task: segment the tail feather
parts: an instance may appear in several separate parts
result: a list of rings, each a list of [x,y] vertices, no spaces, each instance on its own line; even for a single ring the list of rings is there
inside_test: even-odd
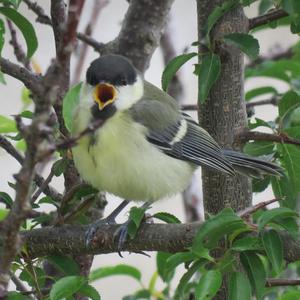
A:
[[[257,178],[261,178],[265,175],[281,176],[285,175],[283,169],[279,166],[275,164],[259,158],[253,157],[243,153],[231,150],[227,150],[223,149],[222,151],[224,155],[231,163],[236,171],[240,173],[248,176]]]

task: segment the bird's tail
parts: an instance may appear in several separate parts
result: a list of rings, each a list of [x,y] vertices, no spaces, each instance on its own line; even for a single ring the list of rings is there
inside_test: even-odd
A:
[[[281,176],[285,175],[283,169],[279,166],[273,163],[263,160],[259,158],[253,157],[243,153],[230,150],[223,149],[222,151],[225,157],[230,161],[234,168],[237,172],[251,177],[260,178],[266,175]]]

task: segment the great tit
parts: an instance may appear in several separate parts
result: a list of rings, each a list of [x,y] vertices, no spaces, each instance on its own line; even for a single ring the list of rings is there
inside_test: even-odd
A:
[[[228,149],[222,149],[213,138],[190,117],[180,110],[178,103],[166,93],[144,80],[140,72],[136,70],[130,61],[121,55],[106,55],[94,60],[90,65],[86,74],[86,80],[82,85],[79,103],[74,112],[73,129],[73,135],[81,133],[95,120],[104,120],[103,125],[90,135],[84,135],[73,149],[74,162],[82,178],[100,191],[105,191],[125,199],[152,202],[183,191],[187,186],[196,168],[202,166],[233,176],[240,173],[253,177],[260,177],[266,174],[282,176],[283,171],[278,165]]]

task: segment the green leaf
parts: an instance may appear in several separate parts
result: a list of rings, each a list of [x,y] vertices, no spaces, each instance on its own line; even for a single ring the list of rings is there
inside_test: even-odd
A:
[[[1,209],[0,207],[0,221],[4,220],[8,214],[9,212],[9,210],[7,209]]]
[[[273,124],[271,122],[267,122],[261,119],[257,118],[254,119],[255,123],[251,122],[254,120],[250,119],[249,123],[248,121],[248,126],[250,130],[252,130],[258,127],[267,127],[272,129],[273,128]]]
[[[167,91],[167,89],[173,77],[176,73],[181,67],[184,64],[192,58],[198,55],[194,51],[193,53],[183,54],[176,57],[171,60],[167,65],[163,72],[161,82],[162,80],[162,89],[165,91]]]
[[[271,222],[272,222],[278,218],[297,217],[298,217],[298,214],[294,211],[288,208],[284,207],[278,207],[280,208],[276,208],[269,210],[264,211],[258,219],[257,222],[259,231],[261,231],[265,226]]]
[[[2,51],[4,45],[5,39],[5,26],[3,20],[0,19],[0,58],[2,54]]]
[[[229,300],[250,300],[252,299],[251,292],[251,286],[249,281],[247,277],[241,272],[236,272],[231,274],[229,281]]]
[[[174,276],[174,272],[168,272],[167,268],[166,267],[167,263],[167,259],[173,255],[170,253],[159,251],[156,256],[156,266],[158,274],[164,282],[169,282],[172,278]]]
[[[31,272],[30,272],[26,269],[25,269],[20,273],[19,278],[22,280],[28,283],[28,285],[34,288],[36,287],[36,282]],[[44,286],[46,277],[45,271],[42,268],[38,267],[33,267],[37,278],[38,285],[40,286]]]
[[[296,110],[295,108],[291,114],[290,121],[291,121],[291,125],[294,126],[298,126],[298,131],[297,129],[298,135],[297,137],[300,138],[300,129],[299,131],[300,127],[300,107],[297,107]]]
[[[293,78],[298,78],[300,75],[300,62],[293,60],[280,60],[278,61],[267,61],[260,64],[257,67],[253,68],[248,68],[245,73],[246,78],[260,76],[264,76],[279,79],[284,81],[288,83],[290,83]]]
[[[260,87],[252,89],[246,92],[245,96],[245,100],[248,101],[249,101],[254,98],[258,96],[264,95],[268,94],[275,95],[277,94],[277,90],[274,87],[270,86],[263,86],[265,87]]]
[[[298,107],[300,104],[300,97],[298,94],[291,90],[284,94],[280,101],[279,102],[278,107],[279,111],[279,115],[283,121],[296,107]]]
[[[248,236],[235,240],[230,249],[236,251],[240,252],[244,251],[253,250],[253,251],[258,250],[258,251],[263,250],[263,247],[261,242],[259,238],[252,236]]]
[[[281,239],[278,233],[274,230],[269,230],[271,231],[262,232],[262,239],[264,248],[268,258],[271,263],[276,274],[277,275],[282,271],[283,263],[283,248]]]
[[[6,207],[7,209],[8,207],[8,209],[12,207],[13,203],[13,201],[9,194],[8,194],[5,192],[0,192],[0,203],[4,203]]]
[[[240,256],[241,261],[250,281],[252,287],[255,291],[257,299],[258,300],[262,300],[265,287],[266,277],[266,273],[262,262],[258,256],[254,253],[250,252],[242,252]]]
[[[232,209],[228,208],[224,208],[220,213],[204,222],[197,233],[194,239],[192,247],[192,251],[197,254],[202,249],[206,247],[210,249],[216,247],[219,240],[226,235],[232,233],[236,230],[247,229],[248,227],[241,218],[234,213]]]
[[[271,176],[265,176],[265,177],[261,179],[253,178],[252,181],[252,191],[255,193],[263,192],[269,185],[271,181]]]
[[[299,147],[295,145],[282,144],[277,146],[282,155],[282,160],[287,171],[288,171],[289,177],[294,187],[295,192],[296,191],[300,191],[300,151]]]
[[[215,7],[208,17],[204,26],[202,34],[206,38],[206,42],[210,49],[210,32],[219,19],[227,12],[231,10],[239,4],[239,0],[229,0],[227,1],[226,1],[220,6]]]
[[[79,275],[80,271],[80,269],[77,263],[71,257],[62,255],[51,255],[53,256],[48,256],[46,259],[53,265],[61,272],[66,275]]]
[[[254,156],[258,156],[270,154],[274,152],[274,143],[269,141],[254,141],[248,143],[244,146],[243,151],[244,152],[250,155]]]
[[[277,298],[279,299],[276,300],[291,300],[300,299],[300,291],[298,290],[289,290],[291,291],[286,291],[284,294]]]
[[[167,260],[172,254],[170,253],[159,251],[156,256],[156,266],[158,274],[164,282],[169,282],[172,278],[174,274],[174,272],[167,272],[166,267]]]
[[[55,176],[58,177],[65,172],[66,169],[68,165],[68,159],[64,158],[57,160],[52,166],[52,170]]]
[[[259,4],[259,9],[258,7],[259,13],[259,15],[261,15],[265,13],[271,8],[274,6],[274,1],[272,0],[261,0]]]
[[[174,271],[176,267],[183,263],[191,262],[197,258],[197,257],[198,256],[191,252],[179,252],[170,256],[167,260],[165,265],[164,274],[168,274]]]
[[[176,224],[176,223],[178,224],[182,222],[175,216],[169,213],[163,212],[157,212],[159,213],[155,213],[152,217],[158,219],[167,223],[171,223]]]
[[[213,53],[210,53],[203,56],[202,59],[198,76],[198,100],[200,103],[204,103],[212,87],[217,80],[219,76],[221,69],[221,61],[219,56]]]
[[[297,201],[297,197],[295,191],[294,192],[294,187],[291,181],[287,176],[277,177],[272,176],[271,178],[271,182],[274,195],[278,198],[284,199],[284,201],[281,201],[280,204],[282,206],[287,207],[291,209],[295,209]]]
[[[130,222],[128,228],[128,234],[132,240],[134,238],[143,219],[145,214],[145,212],[147,209],[148,208],[136,207],[132,207],[130,210],[129,214],[129,218]]]
[[[254,60],[258,57],[259,53],[259,49],[260,49],[258,40],[253,37],[252,35],[243,33],[231,33],[233,34],[228,34],[223,37],[225,42],[229,45],[233,46],[239,49],[247,55],[250,59]]]
[[[89,299],[96,300],[101,300],[100,294],[98,292],[93,286],[86,284],[82,286],[81,287],[78,291],[78,293],[89,298]]]
[[[5,116],[1,115],[0,116],[0,133],[6,133],[17,132],[17,129],[15,121]]]
[[[22,33],[26,42],[27,48],[27,58],[29,58],[33,55],[36,50],[38,46],[38,42],[34,28],[30,22],[23,16],[14,9],[9,7],[0,7],[0,13],[2,14],[13,22],[19,29]]]
[[[92,271],[89,276],[89,281],[92,282],[96,280],[111,276],[118,275],[125,275],[133,278],[140,282],[141,278],[141,272],[136,268],[129,265],[121,264],[118,265],[110,267],[102,267]]]
[[[70,131],[72,131],[74,110],[78,104],[80,99],[79,99],[81,87],[82,87],[82,83],[78,83],[80,84],[75,85],[69,89],[69,90],[66,94],[63,100],[63,117],[66,128]]]
[[[8,300],[30,300],[33,299],[29,297],[22,294],[18,292],[8,292],[8,293],[5,299]]]
[[[183,298],[184,290],[187,285],[189,281],[192,277],[206,262],[205,260],[198,260],[193,263],[188,270],[181,278],[177,287],[175,291],[174,298],[174,300],[182,300]]]
[[[300,14],[300,2],[297,0],[282,0],[281,3],[282,8],[288,13],[291,15],[295,15]]]
[[[60,300],[64,298],[67,298],[79,291],[82,286],[85,282],[85,278],[81,276],[68,276],[60,279],[56,282],[53,285],[50,292],[50,299],[53,300]]]
[[[202,275],[198,284],[195,291],[196,299],[199,300],[212,299],[213,297],[217,292],[221,286],[222,282],[222,274],[217,270],[211,270],[206,272]]]

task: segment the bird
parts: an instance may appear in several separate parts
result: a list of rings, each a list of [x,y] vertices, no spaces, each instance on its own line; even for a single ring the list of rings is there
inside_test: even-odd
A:
[[[141,201],[149,203],[168,197],[183,191],[188,185],[196,169],[201,166],[232,176],[239,174],[260,178],[265,175],[283,176],[283,170],[277,164],[230,149],[221,148],[211,135],[186,113],[181,111],[177,101],[159,88],[144,80],[143,76],[124,55],[108,54],[99,57],[92,61],[86,72],[86,78],[81,87],[79,101],[74,111],[73,118],[72,135],[77,135],[84,131],[89,125],[98,120],[102,120],[103,124],[93,132],[88,135],[84,135],[72,149],[74,162],[77,169],[82,178],[98,190],[107,192],[130,201]]]

